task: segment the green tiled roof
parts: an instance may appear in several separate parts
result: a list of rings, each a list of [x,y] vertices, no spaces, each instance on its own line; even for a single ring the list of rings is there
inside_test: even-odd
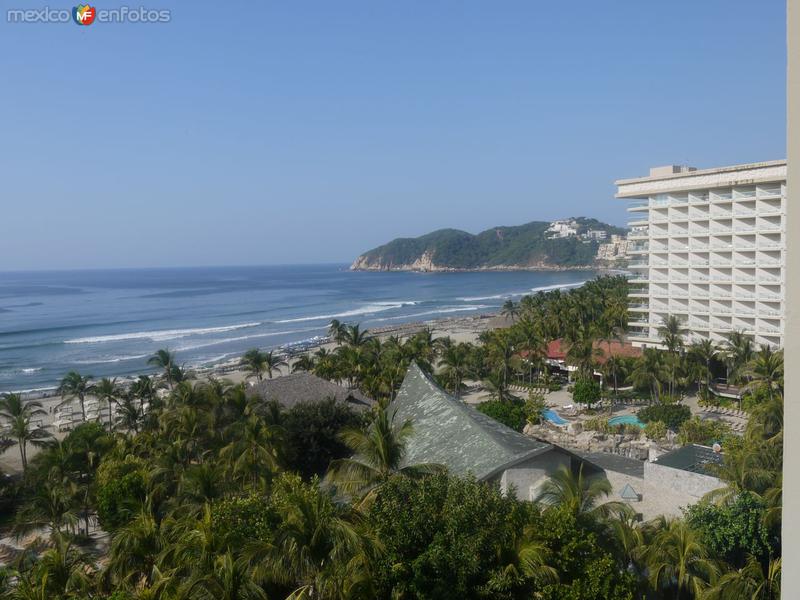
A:
[[[445,465],[451,473],[458,475],[472,474],[480,480],[486,480],[500,473],[511,466],[553,448],[550,444],[525,436],[492,419],[445,392],[414,364],[412,364],[392,405],[396,420],[412,420],[414,430],[406,445],[405,465],[428,463]]]
[[[695,444],[690,444],[659,456],[654,462],[669,467],[711,476],[717,476],[713,467],[717,465],[721,465],[723,461],[723,455],[708,447]]]

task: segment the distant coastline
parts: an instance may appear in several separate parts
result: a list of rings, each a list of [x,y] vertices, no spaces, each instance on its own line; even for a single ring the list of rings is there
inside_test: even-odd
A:
[[[549,265],[526,266],[522,265],[504,265],[469,268],[458,268],[434,265],[429,268],[420,268],[413,265],[401,265],[385,267],[377,266],[358,266],[354,263],[348,270],[364,272],[400,272],[423,273],[451,273],[510,272],[583,272],[587,271],[604,272],[614,272],[619,271],[619,267],[600,265],[567,266]]]

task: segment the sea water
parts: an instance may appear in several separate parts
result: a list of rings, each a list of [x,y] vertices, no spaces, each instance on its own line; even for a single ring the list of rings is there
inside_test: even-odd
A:
[[[0,273],[0,391],[25,391],[52,388],[67,371],[74,370],[97,377],[123,376],[152,371],[146,364],[146,358],[159,348],[174,350],[180,363],[190,367],[213,365],[231,359],[250,348],[272,349],[299,343],[312,343],[325,335],[329,321],[335,319],[369,328],[448,317],[474,315],[496,311],[506,299],[517,299],[534,291],[576,286],[596,274],[584,271],[547,272],[535,271],[434,273],[387,272],[350,272],[345,265],[280,266],[102,270]]]

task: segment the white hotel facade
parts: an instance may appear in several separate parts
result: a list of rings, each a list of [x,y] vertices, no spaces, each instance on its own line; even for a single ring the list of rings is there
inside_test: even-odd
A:
[[[628,248],[629,268],[635,274],[631,277],[629,338],[635,345],[656,346],[659,342],[658,329],[667,315],[675,315],[683,322],[689,340],[711,339],[719,343],[733,330],[745,331],[758,344],[783,346],[786,269],[785,265],[786,161],[782,160],[702,170],[673,166],[652,168],[648,177],[618,180],[616,197],[629,200],[630,227]]]

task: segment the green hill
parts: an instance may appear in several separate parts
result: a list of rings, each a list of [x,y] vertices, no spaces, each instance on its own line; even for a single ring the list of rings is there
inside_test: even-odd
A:
[[[592,230],[605,230],[608,235],[625,233],[624,229],[606,224],[590,218],[580,217],[569,220],[577,233],[569,237],[554,238],[552,233],[545,233],[550,226],[550,222],[531,222],[523,225],[494,227],[478,234],[474,234],[454,229],[443,229],[415,238],[399,238],[369,251],[358,257],[350,267],[355,270],[416,270],[427,271],[446,270],[584,268],[593,266],[600,241],[588,238],[587,231]]]

